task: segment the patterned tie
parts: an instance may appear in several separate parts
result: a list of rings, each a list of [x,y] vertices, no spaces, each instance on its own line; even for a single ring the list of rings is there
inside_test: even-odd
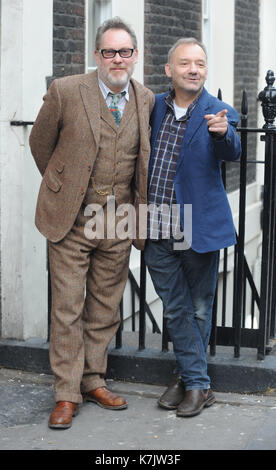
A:
[[[122,96],[123,96],[127,93],[125,91],[123,92],[116,94],[109,92],[110,97],[111,95],[112,100],[111,104],[109,108],[114,118],[116,125],[119,126],[120,124],[121,118],[122,118],[120,110],[118,106],[118,103]]]

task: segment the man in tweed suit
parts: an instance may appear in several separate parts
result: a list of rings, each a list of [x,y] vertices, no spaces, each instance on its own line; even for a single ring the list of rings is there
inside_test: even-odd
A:
[[[104,23],[97,31],[95,53],[97,71],[87,74],[65,77],[53,81],[49,89],[30,136],[30,146],[37,166],[43,177],[39,194],[36,212],[36,224],[41,233],[48,239],[52,296],[50,351],[50,360],[55,379],[55,406],[48,423],[51,428],[69,428],[83,398],[108,409],[122,409],[127,407],[127,402],[107,389],[104,378],[106,370],[108,345],[118,329],[120,320],[118,309],[128,275],[128,265],[132,239],[120,237],[115,230],[112,239],[106,233],[109,200],[113,201],[117,207],[121,204],[130,203],[138,207],[146,202],[148,161],[150,152],[149,137],[149,116],[154,104],[154,96],[149,90],[131,78],[138,54],[135,33],[118,17]],[[87,213],[91,216],[93,212],[85,212],[89,207],[100,208],[104,218],[105,236],[87,236]],[[115,214],[114,224],[123,218]],[[139,249],[139,239],[135,244]]]

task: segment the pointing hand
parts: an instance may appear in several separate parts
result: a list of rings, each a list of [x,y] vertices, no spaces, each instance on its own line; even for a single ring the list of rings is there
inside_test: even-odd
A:
[[[209,132],[213,132],[222,136],[226,134],[228,126],[228,121],[226,115],[228,111],[227,109],[223,109],[216,114],[209,114],[204,116],[207,122],[207,124]]]

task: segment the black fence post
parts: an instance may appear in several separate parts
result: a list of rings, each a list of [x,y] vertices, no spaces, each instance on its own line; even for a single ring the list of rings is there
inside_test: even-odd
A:
[[[123,329],[124,313],[124,308],[123,299],[122,297],[119,308],[120,314],[120,324],[118,330],[116,334],[115,341],[115,347],[116,349],[120,349],[122,346],[122,333]]]
[[[272,289],[271,280],[275,279],[273,275],[273,267],[275,264],[272,258],[274,248],[273,232],[275,238],[275,229],[272,225],[276,223],[273,217],[273,197],[275,194],[275,189],[273,186],[273,176],[275,165],[275,142],[276,126],[273,124],[276,116],[276,90],[273,86],[275,79],[273,71],[269,70],[266,76],[267,85],[258,97],[262,104],[262,108],[265,121],[263,128],[267,133],[260,138],[265,141],[265,167],[263,205],[263,233],[262,256],[261,281],[260,322],[259,329],[258,352],[258,359],[264,359],[266,353],[270,335],[271,317],[276,313],[271,311],[272,304],[270,300],[272,295],[271,290]]]
[[[140,298],[139,321],[139,350],[141,350],[145,349],[145,341],[146,323],[145,313],[146,291],[146,266],[144,258],[144,254],[142,250],[141,254],[140,277]]]
[[[243,307],[244,293],[244,285],[245,281],[244,276],[244,257],[245,235],[246,196],[247,168],[247,116],[248,112],[247,95],[245,91],[243,91],[241,110],[241,143],[242,151],[240,161],[240,186],[239,209],[239,228],[238,235],[237,258],[237,272],[236,289],[234,313],[235,313],[234,334],[234,357],[240,357],[241,335],[241,323]]]
[[[276,139],[274,135],[273,159],[273,173],[272,177],[273,199],[272,224],[271,223],[272,229],[272,254],[271,261],[272,265],[271,270],[272,270],[271,283],[271,315],[270,338],[274,340],[276,333],[276,245],[276,186]]]

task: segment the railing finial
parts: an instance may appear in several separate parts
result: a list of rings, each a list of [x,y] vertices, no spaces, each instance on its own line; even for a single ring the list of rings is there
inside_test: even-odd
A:
[[[264,129],[275,129],[274,121],[276,116],[276,89],[273,85],[275,80],[274,72],[272,70],[268,70],[266,77],[267,86],[260,92],[258,96],[258,100],[261,101],[263,113],[265,121]]]
[[[243,90],[242,96],[241,111],[242,116],[246,118],[248,113],[248,103],[247,94],[246,90]]]

